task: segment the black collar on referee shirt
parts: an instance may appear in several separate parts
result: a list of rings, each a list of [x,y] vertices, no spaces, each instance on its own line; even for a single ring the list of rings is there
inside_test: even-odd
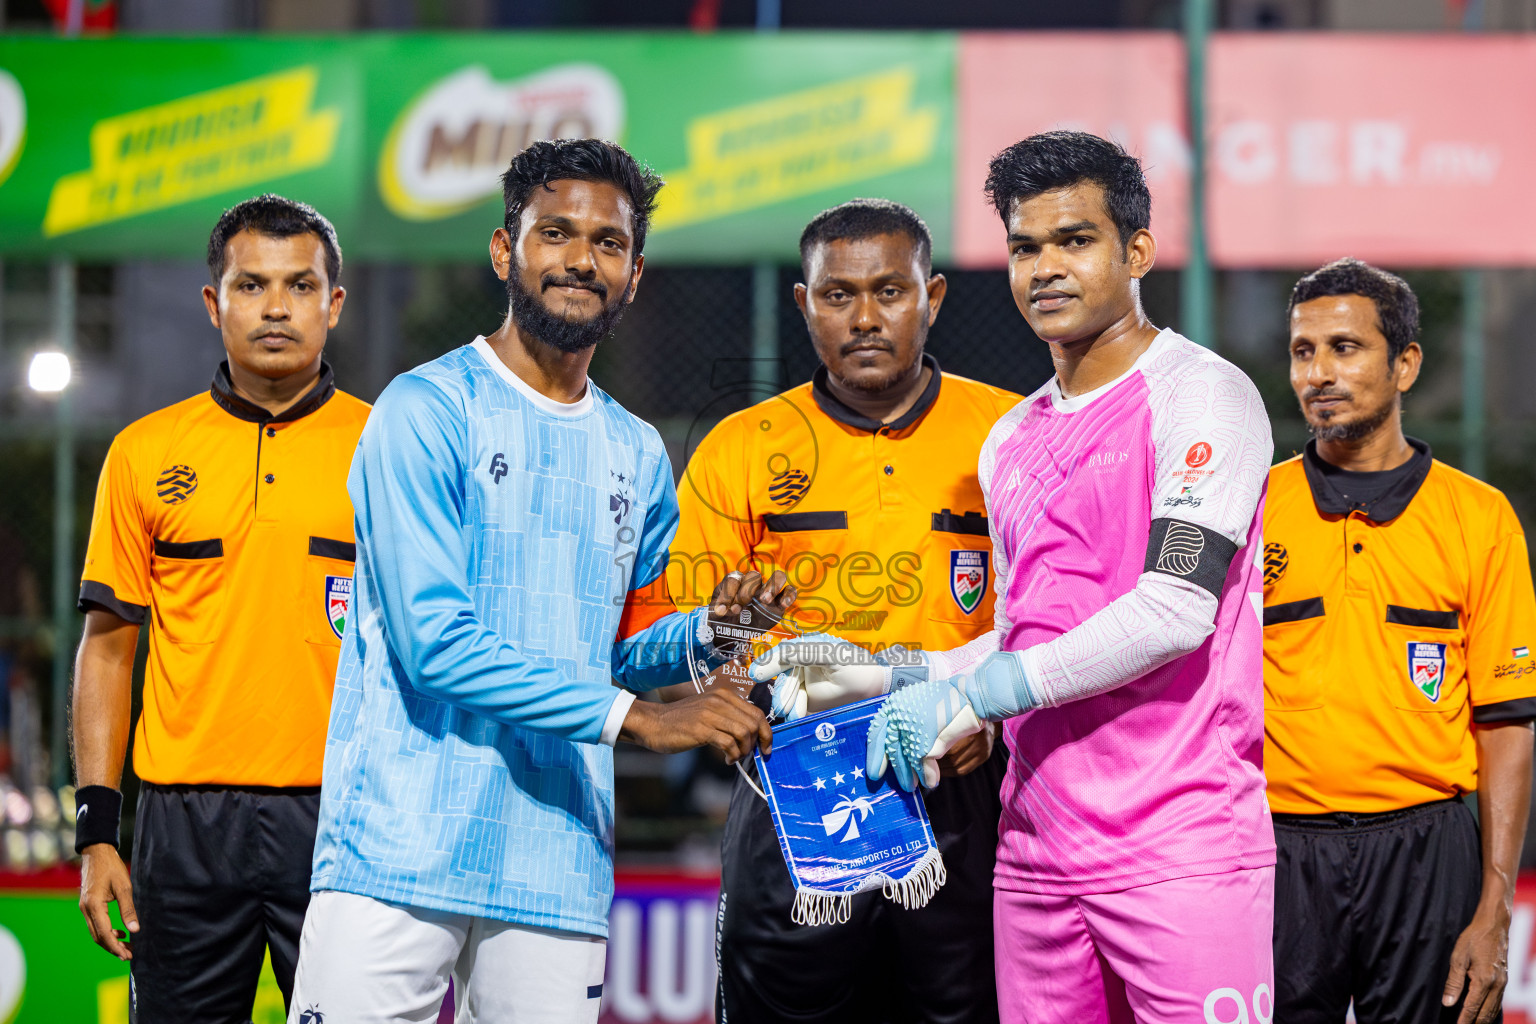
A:
[[[895,420],[885,423],[863,415],[850,408],[834,396],[827,383],[828,371],[824,365],[819,365],[812,376],[813,397],[821,410],[836,421],[860,430],[875,433],[885,430],[893,432],[901,430],[913,424],[924,415],[936,400],[940,390],[941,370],[936,358],[924,351],[921,363],[932,371],[929,381],[911,409]]]
[[[1315,439],[1308,441],[1302,458],[1305,474],[1317,508],[1324,514],[1345,515],[1358,510],[1375,523],[1384,523],[1403,514],[1426,478],[1433,461],[1430,445],[1409,436],[1406,441],[1414,450],[1414,455],[1402,465],[1390,470],[1367,473],[1344,470],[1325,461],[1317,453]],[[1359,487],[1360,497],[1351,496],[1352,485]]]
[[[317,410],[335,394],[334,376],[329,364],[322,361],[318,378],[309,390],[294,404],[277,416],[273,416],[268,410],[247,400],[236,393],[231,382],[227,360],[221,362],[215,374],[210,391],[212,399],[228,413],[240,419],[261,424],[272,422],[281,423],[295,421]]]

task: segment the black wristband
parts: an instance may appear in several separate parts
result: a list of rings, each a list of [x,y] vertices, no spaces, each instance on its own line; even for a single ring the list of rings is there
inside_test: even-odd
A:
[[[75,853],[82,853],[86,847],[106,842],[116,848],[120,840],[120,826],[123,798],[121,792],[107,787],[94,785],[79,788],[76,792],[77,817],[76,824]]]

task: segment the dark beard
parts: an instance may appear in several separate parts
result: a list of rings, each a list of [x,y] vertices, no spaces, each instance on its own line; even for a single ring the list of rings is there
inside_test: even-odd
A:
[[[886,377],[866,382],[858,382],[837,377],[838,383],[849,390],[872,396],[879,396],[893,387],[922,362],[922,355],[925,350],[928,327],[926,323],[920,326],[918,335],[914,340],[915,359],[906,366],[894,371]]]
[[[589,321],[572,320],[550,311],[540,296],[525,289],[520,280],[521,268],[514,262],[510,268],[506,283],[510,314],[522,336],[536,339],[566,353],[578,353],[593,347],[610,335],[622,317],[627,304],[622,294],[612,302],[606,302],[600,312]],[[547,274],[541,282],[541,291],[550,286],[568,282]],[[593,283],[599,299],[606,297],[604,285]]]
[[[1394,403],[1390,402],[1368,416],[1350,422],[1334,424],[1325,423],[1319,426],[1308,424],[1309,431],[1318,441],[1329,443],[1340,443],[1357,442],[1368,437],[1378,429],[1392,414]]]

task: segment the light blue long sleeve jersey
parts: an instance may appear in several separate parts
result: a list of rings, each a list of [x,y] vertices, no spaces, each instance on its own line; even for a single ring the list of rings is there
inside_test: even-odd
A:
[[[617,635],[626,607],[662,575],[679,515],[669,461],[658,433],[590,383],[582,401],[563,406],[531,390],[480,339],[397,378],[378,399],[363,434],[347,483],[355,511],[357,551],[353,604],[340,658],[326,749],[312,891],[339,890],[418,907],[606,937],[613,882],[613,740],[632,699],[611,682],[642,691],[687,678],[686,664],[705,608],[687,615],[650,608],[630,621],[657,621],[625,639]]]

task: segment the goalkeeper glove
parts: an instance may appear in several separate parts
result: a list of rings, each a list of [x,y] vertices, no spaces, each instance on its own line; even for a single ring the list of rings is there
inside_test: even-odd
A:
[[[973,670],[954,677],[915,683],[893,694],[875,716],[868,735],[866,771],[870,779],[881,779],[888,768],[894,769],[898,785],[911,792],[920,780],[926,789],[938,785],[940,774],[938,762],[959,740],[982,729],[984,720],[999,720],[1036,708],[1042,703],[1038,691],[1028,681],[1017,653],[994,652],[982,660]]]

